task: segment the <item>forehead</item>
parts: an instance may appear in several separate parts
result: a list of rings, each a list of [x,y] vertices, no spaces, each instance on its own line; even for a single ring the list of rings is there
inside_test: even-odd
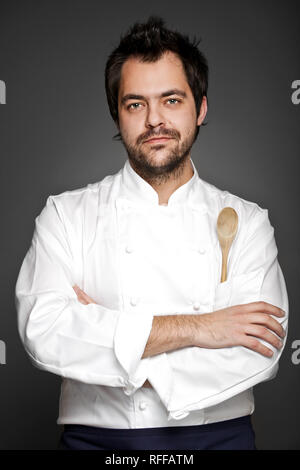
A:
[[[189,87],[181,60],[176,54],[168,51],[156,62],[142,62],[139,58],[131,57],[123,64],[121,71],[121,75],[119,93],[121,95],[128,93],[140,93],[151,94],[151,92],[155,93],[172,88],[178,88],[185,89],[187,91]]]

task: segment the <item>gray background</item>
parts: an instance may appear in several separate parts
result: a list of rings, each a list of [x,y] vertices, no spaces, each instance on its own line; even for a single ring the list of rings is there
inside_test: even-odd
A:
[[[300,411],[300,365],[294,365],[291,360],[293,340],[300,339],[299,300],[299,186],[299,120],[300,106],[291,102],[291,83],[300,77],[299,53],[300,49],[299,1],[175,1],[169,2],[114,1],[105,5],[97,0],[55,1],[2,1],[0,8],[0,79],[7,83],[7,104],[0,106],[1,197],[1,297],[0,338],[7,343],[7,363],[0,366],[0,449],[56,449],[62,427],[56,424],[61,377],[37,369],[31,365],[18,336],[14,303],[14,287],[21,263],[30,244],[34,227],[34,219],[42,209],[48,195],[85,186],[119,170],[125,161],[126,155],[121,144],[112,140],[116,130],[108,112],[104,88],[104,69],[107,56],[118,43],[120,35],[135,21],[148,19],[149,14],[159,14],[165,18],[168,26],[188,34],[203,37],[200,47],[207,56],[210,67],[208,125],[201,129],[198,139],[192,150],[192,156],[201,178],[268,209],[279,251],[279,260],[286,280],[290,304],[290,324],[288,338],[276,379],[255,387],[256,407],[254,421],[258,449],[300,449],[299,423]]]

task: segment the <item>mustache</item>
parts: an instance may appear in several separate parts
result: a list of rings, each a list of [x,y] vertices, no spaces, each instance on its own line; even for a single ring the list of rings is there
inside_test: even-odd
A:
[[[175,130],[162,129],[157,133],[153,133],[153,131],[149,131],[143,135],[139,137],[137,144],[138,142],[138,144],[143,142],[152,138],[165,137],[178,138],[178,132],[174,131]]]

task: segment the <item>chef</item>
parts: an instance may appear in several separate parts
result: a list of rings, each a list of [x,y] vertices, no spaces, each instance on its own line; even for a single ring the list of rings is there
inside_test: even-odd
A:
[[[62,377],[58,424],[63,426],[59,449],[255,449],[255,435],[251,420],[254,409],[253,386],[275,377],[286,338],[288,315],[288,300],[285,282],[277,257],[277,247],[267,209],[204,181],[199,175],[191,156],[191,150],[207,113],[208,68],[206,59],[195,43],[181,33],[167,29],[162,18],[151,16],[147,22],[134,24],[108,58],[105,71],[105,85],[109,108],[127,154],[124,166],[116,173],[81,188],[49,196],[35,223],[33,238],[22,264],[16,284],[16,303],[20,338],[33,365]],[[237,215],[238,225],[226,263],[227,277],[221,281],[223,257],[217,230],[218,215],[226,207],[233,209]]]

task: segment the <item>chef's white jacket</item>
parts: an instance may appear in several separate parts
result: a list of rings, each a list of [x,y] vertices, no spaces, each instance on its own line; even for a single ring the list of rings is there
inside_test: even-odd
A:
[[[213,349],[188,347],[142,358],[152,325],[153,315],[204,314],[229,306],[262,300],[281,308],[287,313],[279,322],[287,331],[288,299],[285,282],[277,257],[277,248],[267,209],[216,187],[200,178],[192,160],[194,173],[191,179],[173,192],[167,205],[160,205],[157,192],[137,174],[127,160],[120,171],[86,187],[49,196],[40,214],[36,217],[33,238],[20,270],[15,289],[19,335],[34,366],[62,376],[58,424],[70,423],[112,428],[131,428],[196,425],[226,420],[254,413],[254,403],[252,386],[276,376],[281,351],[269,346],[275,352],[271,358],[241,346]],[[218,214],[224,206],[233,207],[238,215],[238,231],[229,254],[227,281],[220,283],[222,259],[216,229]],[[73,287],[76,283],[97,303],[85,305],[79,302]],[[154,388],[141,387],[147,378]]]

